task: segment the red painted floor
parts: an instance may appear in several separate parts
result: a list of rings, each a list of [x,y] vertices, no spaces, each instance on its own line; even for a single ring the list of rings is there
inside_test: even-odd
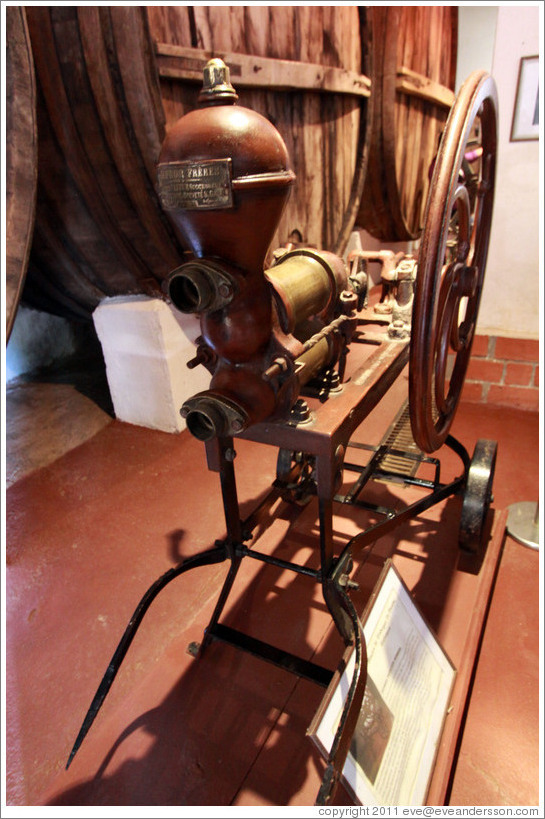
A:
[[[110,420],[88,440],[13,482],[7,493],[7,607],[6,728],[7,804],[12,806],[243,805],[313,805],[325,762],[305,733],[323,694],[320,688],[223,644],[213,643],[198,660],[187,654],[188,643],[201,639],[227,568],[222,564],[199,569],[172,581],[150,608],[104,705],[68,772],[64,766],[85,712],[138,600],[151,582],[181,559],[207,548],[224,534],[217,475],[206,470],[202,445],[185,433],[178,437]],[[539,554],[500,532],[502,552],[448,798],[450,805],[539,805]],[[242,567],[226,609],[226,622],[332,668],[343,650],[318,588],[305,577],[246,560]],[[495,521],[511,502],[538,499],[538,416],[528,412],[461,404],[453,431],[471,453],[477,438],[493,438],[500,442],[494,492]],[[394,554],[414,572],[415,584],[427,589],[422,598],[425,614],[440,633],[441,601],[448,591],[447,569],[455,559],[460,500],[452,498],[378,542],[377,555]],[[317,513],[312,503],[303,510],[278,505],[263,526],[261,546],[285,560],[316,566]],[[276,449],[239,440],[236,463],[243,514],[250,513],[275,476]],[[362,515],[341,515],[335,521],[335,538],[340,544],[363,524]],[[407,490],[381,485],[375,491],[397,504]],[[348,795],[339,788],[335,802],[350,805]],[[456,468],[448,452],[444,458],[446,474]]]

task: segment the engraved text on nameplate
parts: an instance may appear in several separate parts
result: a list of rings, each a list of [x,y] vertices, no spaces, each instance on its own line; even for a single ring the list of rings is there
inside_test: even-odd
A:
[[[233,206],[231,183],[231,158],[191,162],[186,161],[165,163],[158,166],[158,182],[160,198],[166,210],[181,209],[187,210],[228,208]]]

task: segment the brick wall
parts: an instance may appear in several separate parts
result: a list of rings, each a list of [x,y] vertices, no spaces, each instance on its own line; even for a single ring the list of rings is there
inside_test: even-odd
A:
[[[462,400],[501,406],[512,406],[528,410],[539,411],[539,344],[538,340],[477,335],[474,340],[471,357],[462,394]]]

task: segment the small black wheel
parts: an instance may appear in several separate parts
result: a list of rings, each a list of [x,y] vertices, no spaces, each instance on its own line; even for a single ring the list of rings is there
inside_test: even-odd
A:
[[[315,459],[303,452],[294,452],[290,450],[280,449],[278,454],[275,486],[282,490],[281,496],[283,500],[300,505],[306,505],[315,494]]]
[[[488,512],[493,499],[492,490],[497,452],[497,442],[491,440],[479,439],[476,444],[468,471],[463,497],[459,537],[459,547],[465,551],[476,555],[481,551]]]

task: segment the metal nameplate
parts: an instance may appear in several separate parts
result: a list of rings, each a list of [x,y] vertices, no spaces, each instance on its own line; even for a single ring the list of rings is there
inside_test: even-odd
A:
[[[164,163],[158,166],[158,180],[159,194],[164,208],[168,210],[176,210],[180,209],[191,210],[229,208],[233,207],[231,180],[232,173],[231,168],[232,162],[230,158],[198,162],[184,161]]]

